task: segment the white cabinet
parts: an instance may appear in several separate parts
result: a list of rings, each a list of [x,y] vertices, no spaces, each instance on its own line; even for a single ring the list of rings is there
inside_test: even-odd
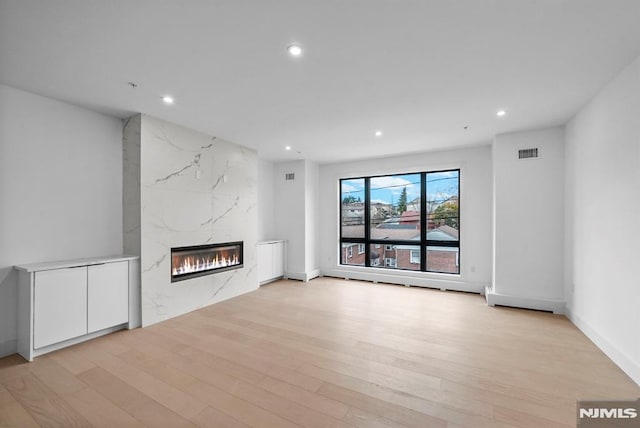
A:
[[[30,361],[36,356],[126,327],[135,328],[137,316],[135,311],[131,311],[130,300],[137,301],[135,294],[140,292],[131,288],[137,285],[137,258],[129,256],[118,256],[98,259],[87,259],[16,266],[19,276],[18,303],[18,353]]]
[[[89,333],[128,322],[129,316],[129,298],[128,261],[108,263],[88,267],[87,300],[87,329]]]
[[[280,241],[275,243],[271,245],[272,251],[272,278],[278,278],[284,276],[284,241]]]
[[[258,280],[260,284],[268,282],[284,276],[285,270],[284,264],[285,258],[285,241],[276,240],[278,241],[267,241],[258,243],[257,250],[258,274]]]
[[[34,348],[39,348],[71,338],[86,334],[87,304],[87,267],[79,267],[39,272],[35,272],[33,324]]]

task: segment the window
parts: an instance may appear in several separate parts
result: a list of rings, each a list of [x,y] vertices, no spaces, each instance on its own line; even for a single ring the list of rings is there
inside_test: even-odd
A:
[[[346,265],[350,265],[365,266],[365,256],[364,252],[361,254],[354,254],[354,247],[357,246],[359,247],[362,244],[350,242],[343,242],[341,246],[341,264]]]
[[[340,184],[341,227],[340,238],[342,245],[347,243],[358,244],[358,256],[364,255],[364,261],[356,263],[350,262],[342,264],[355,264],[371,267],[379,267],[459,274],[460,223],[459,208],[460,196],[459,192],[460,170],[448,170],[341,179]]]
[[[364,221],[365,218],[364,213],[365,207],[364,198],[364,179],[355,179],[351,180],[341,180],[340,186],[341,192],[341,238],[365,238]]]

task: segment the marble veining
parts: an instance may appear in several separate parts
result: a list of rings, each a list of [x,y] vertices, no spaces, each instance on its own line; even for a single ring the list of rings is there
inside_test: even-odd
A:
[[[185,166],[179,170],[171,173],[165,177],[160,178],[156,179],[154,184],[162,183],[163,182],[167,181],[173,177],[181,175],[183,172],[195,166],[199,166],[200,156],[202,155],[198,154],[191,163]]]
[[[162,254],[162,255],[159,260],[157,260],[150,265],[149,267],[144,269],[144,272],[148,272],[152,270],[153,269],[159,268],[159,267],[162,263],[168,256],[168,254]]]

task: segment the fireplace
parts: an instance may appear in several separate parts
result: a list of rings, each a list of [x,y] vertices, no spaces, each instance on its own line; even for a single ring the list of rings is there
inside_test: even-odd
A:
[[[243,267],[243,241],[195,246],[171,248],[171,282],[181,281],[187,279],[229,270],[238,269]]]

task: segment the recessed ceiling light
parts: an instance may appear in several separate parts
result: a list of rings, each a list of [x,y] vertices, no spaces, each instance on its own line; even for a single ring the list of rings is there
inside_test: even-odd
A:
[[[173,97],[169,96],[164,96],[162,99],[165,104],[173,104],[174,102],[174,101]]]
[[[286,150],[288,151],[291,150],[291,146],[286,146],[285,149]]]
[[[498,117],[502,117],[506,115],[506,111],[504,110],[498,110],[500,111],[496,111],[498,112],[496,113]]]
[[[379,130],[377,131],[375,131],[375,136],[377,137],[381,137],[383,134],[383,132]]]
[[[301,56],[301,55],[303,51],[301,46],[297,45],[294,44],[287,47],[287,50],[290,55],[296,57]]]

